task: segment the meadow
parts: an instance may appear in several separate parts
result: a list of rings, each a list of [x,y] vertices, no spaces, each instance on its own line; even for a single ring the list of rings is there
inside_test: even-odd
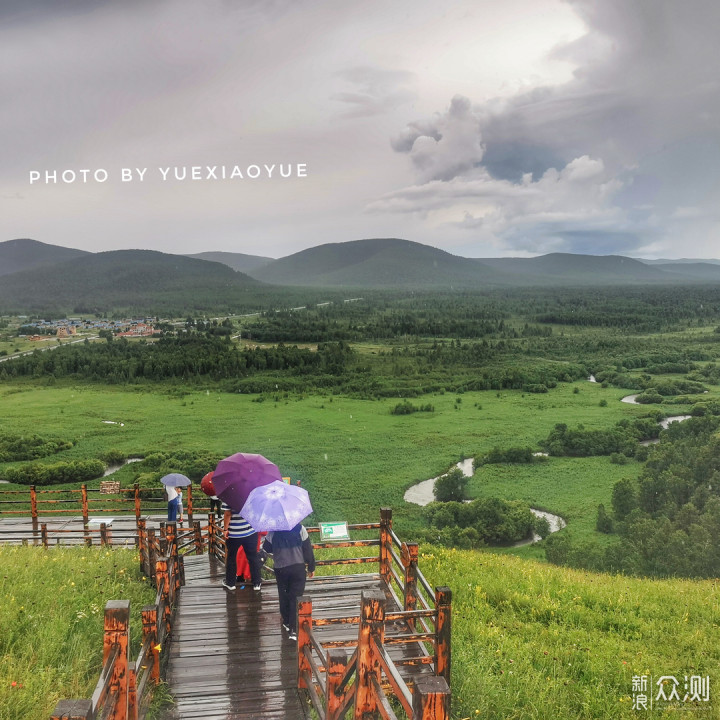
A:
[[[86,698],[91,696],[97,682],[102,661],[103,615],[106,602],[112,599],[130,599],[131,617],[131,653],[134,658],[140,647],[142,627],[141,607],[154,601],[156,592],[152,582],[141,574],[138,555],[134,550],[118,549],[111,550],[59,547],[48,550],[31,547],[0,547],[0,714],[0,720],[46,720],[60,698]]]
[[[398,417],[390,412],[398,400],[361,400],[339,396],[279,394],[259,403],[258,397],[209,391],[153,392],[141,389],[73,385],[43,387],[23,382],[0,385],[0,427],[20,434],[38,432],[75,441],[74,447],[57,455],[65,459],[91,458],[115,448],[127,456],[143,456],[157,451],[200,450],[223,456],[243,450],[257,452],[273,459],[284,474],[298,480],[310,491],[315,509],[313,521],[343,520],[355,522],[374,520],[381,505],[392,505],[398,527],[406,534],[422,523],[422,510],[403,501],[404,491],[413,484],[444,473],[458,460],[483,454],[497,445],[526,445],[536,448],[557,423],[584,423],[586,427],[609,427],[621,419],[644,414],[644,408],[619,402],[624,392],[585,381],[561,385],[543,396],[508,390],[434,394],[427,397],[435,411]],[[617,466],[602,458],[556,458],[531,466],[483,466],[469,484],[471,497],[498,493],[509,498],[526,500],[535,506],[563,516],[584,533],[591,531],[598,502],[609,503],[613,482],[632,473],[637,464]],[[131,464],[114,475],[129,487],[138,469]]]

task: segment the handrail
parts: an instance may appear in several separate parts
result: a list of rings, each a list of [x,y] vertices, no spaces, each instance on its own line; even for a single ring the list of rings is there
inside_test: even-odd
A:
[[[415,608],[385,613],[386,594],[378,590],[363,592],[360,617],[312,617],[312,599],[306,595],[298,599],[298,687],[306,690],[320,720],[340,720],[353,705],[355,718],[377,714],[390,720],[397,717],[386,695],[382,678],[387,682],[387,688],[398,701],[409,718],[424,720],[446,720],[449,716],[449,589],[439,588],[434,592],[438,603],[433,609]],[[314,629],[351,622],[358,623],[358,637],[355,643],[339,640],[320,642]],[[387,652],[390,646],[417,644],[422,654],[394,662]],[[397,668],[406,666],[431,668],[435,674],[418,676],[412,691]],[[385,634],[387,623],[404,623],[409,632],[397,634]],[[419,621],[424,624],[428,620],[433,621],[435,631],[415,632],[413,623]],[[417,556],[411,547],[404,555],[407,560]],[[427,654],[423,643],[431,644],[434,654]],[[343,647],[355,647],[350,659]],[[424,682],[426,677],[431,679],[430,685]],[[412,564],[405,561],[406,569]]]

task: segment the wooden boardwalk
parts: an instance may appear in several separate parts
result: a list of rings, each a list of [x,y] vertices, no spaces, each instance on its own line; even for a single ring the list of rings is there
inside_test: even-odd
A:
[[[282,630],[275,581],[264,581],[261,592],[254,592],[250,584],[233,592],[226,591],[221,584],[225,566],[210,556],[185,556],[185,585],[180,591],[168,657],[167,681],[176,706],[166,715],[166,720],[247,720],[254,718],[261,720],[304,720],[311,717],[309,701],[297,691],[297,644]],[[360,609],[360,597],[363,590],[383,588],[379,574],[316,577],[308,580],[305,593],[313,599],[313,615],[322,617],[357,616]],[[320,628],[321,642],[332,640],[357,641],[358,625],[344,624]],[[408,651],[397,647],[391,654],[398,658]],[[425,668],[409,668],[408,672],[425,672]]]

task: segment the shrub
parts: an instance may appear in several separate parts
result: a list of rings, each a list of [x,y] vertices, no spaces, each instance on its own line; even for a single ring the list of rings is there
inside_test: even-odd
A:
[[[463,502],[466,498],[466,488],[468,479],[459,468],[455,468],[437,479],[434,484],[434,492],[436,500],[440,502]]]
[[[22,467],[6,469],[3,474],[3,479],[11,483],[40,486],[67,483],[80,483],[103,476],[105,465],[101,460],[92,460],[81,460],[57,463],[53,465],[29,464]]]
[[[596,530],[603,533],[611,533],[613,530],[613,525],[612,518],[607,513],[603,504],[599,504],[597,511]]]

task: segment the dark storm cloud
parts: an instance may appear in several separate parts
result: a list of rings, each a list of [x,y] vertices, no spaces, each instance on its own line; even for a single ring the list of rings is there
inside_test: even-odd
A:
[[[707,217],[718,200],[715,189],[720,185],[720,122],[720,55],[716,50],[716,35],[720,22],[720,3],[708,0],[686,4],[671,0],[603,0],[571,0],[570,4],[587,25],[587,34],[554,50],[553,57],[573,62],[576,68],[570,82],[541,86],[514,96],[477,103],[466,100],[465,111],[476,119],[475,136],[468,134],[453,148],[444,141],[445,126],[455,114],[454,110],[410,122],[392,141],[393,150],[410,154],[420,183],[436,180],[453,181],[447,188],[432,184],[437,198],[443,197],[447,208],[457,214],[473,193],[487,203],[482,207],[467,206],[461,226],[469,229],[490,227],[514,248],[526,250],[529,245],[570,248],[588,246],[607,252],[636,251],[639,243],[661,242],[669,236],[670,218],[678,229],[676,207],[694,207],[684,231],[691,238],[691,217]],[[385,203],[404,212],[421,209],[415,187],[383,197],[370,208],[377,211]],[[528,187],[548,195],[546,206],[560,208],[563,221],[544,222],[538,208],[530,208],[525,201]],[[582,157],[599,162],[603,169],[588,181],[565,171]],[[430,173],[415,155],[419,141],[433,151],[433,164],[443,172]],[[545,174],[559,171],[560,182],[548,182]],[[464,152],[467,163],[454,162]],[[610,220],[618,226],[610,233]]]

